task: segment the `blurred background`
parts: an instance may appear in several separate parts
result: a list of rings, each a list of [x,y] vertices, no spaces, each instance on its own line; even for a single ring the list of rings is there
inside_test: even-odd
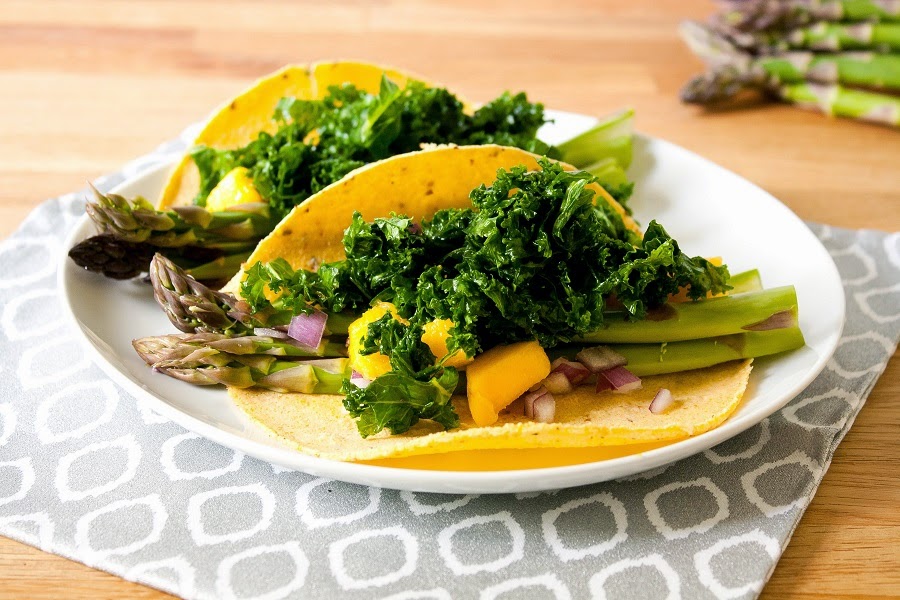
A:
[[[286,64],[333,59],[354,59],[394,65],[441,83],[477,103],[506,90],[524,91],[550,108],[601,115],[627,105],[637,109],[637,130],[678,143],[746,177],[783,201],[804,219],[846,227],[900,230],[900,137],[898,129],[829,117],[782,104],[745,101],[735,108],[707,110],[679,102],[680,86],[704,68],[678,37],[677,24],[684,19],[703,19],[717,9],[710,0],[539,0],[349,1],[313,2],[278,0],[0,0],[0,236],[6,237],[41,200],[83,188],[87,182],[170,139],[255,79]],[[900,369],[894,360],[846,440],[764,594],[767,598],[835,596],[884,597],[899,593],[882,574],[900,570],[900,517],[894,509],[900,502],[900,458],[895,437],[900,423]],[[38,597],[57,597],[58,585],[97,593],[95,597],[164,597],[159,593],[0,538],[0,592],[12,580]]]

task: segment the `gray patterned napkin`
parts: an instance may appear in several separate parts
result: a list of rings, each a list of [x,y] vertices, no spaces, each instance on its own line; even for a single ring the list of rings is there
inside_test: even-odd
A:
[[[836,354],[822,374],[785,409],[725,444],[674,464],[622,480],[554,492],[493,496],[452,496],[389,491],[321,479],[280,468],[213,444],[152,413],[113,384],[87,358],[76,336],[62,322],[54,277],[64,235],[84,212],[80,193],[40,205],[0,250],[0,534],[187,598],[391,598],[395,600],[466,598],[753,598],[760,592],[825,471],[836,448],[895,349],[900,331],[900,235],[812,226],[837,262],[849,300],[846,328]],[[182,147],[177,141],[100,183],[104,189]]]

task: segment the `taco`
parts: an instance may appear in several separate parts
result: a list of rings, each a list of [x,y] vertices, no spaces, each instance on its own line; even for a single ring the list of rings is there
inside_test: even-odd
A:
[[[365,63],[348,61],[315,63],[311,65],[288,65],[256,81],[246,90],[221,105],[211,116],[193,141],[193,146],[204,146],[219,150],[235,149],[250,144],[261,132],[274,133],[279,124],[273,119],[279,101],[286,97],[304,100],[324,99],[330,86],[350,84],[370,94],[377,94],[383,77],[388,77],[401,88],[411,79],[425,81],[418,77],[392,68]],[[200,174],[189,150],[171,171],[157,204],[160,209],[191,204],[200,189]]]
[[[276,391],[288,371],[268,370],[276,357],[264,364],[216,362],[212,369],[246,367],[247,379],[228,388],[233,400],[248,416],[284,442],[306,453],[335,460],[364,461],[484,449],[566,448],[658,444],[701,433],[721,424],[738,407],[749,380],[751,358],[795,348],[804,343],[796,322],[796,295],[789,289],[744,293],[677,305],[666,300],[687,295],[692,301],[728,292],[729,271],[702,258],[686,256],[658,224],[652,222],[645,233],[590,175],[515,148],[445,146],[394,157],[362,168],[298,205],[252,253],[246,270],[224,289],[240,295],[251,311],[274,322],[316,321],[306,314],[312,306],[333,316],[346,309],[359,317],[349,327],[350,359],[332,359],[330,376],[323,365],[292,363],[308,385],[312,369],[318,368],[320,384],[336,374],[344,387],[324,386],[331,394]],[[579,351],[610,339],[638,342],[600,348],[632,363],[575,362]],[[600,268],[594,253],[614,256],[611,271],[589,283],[580,273]],[[565,393],[546,389],[563,375]],[[266,390],[250,371],[265,368]],[[550,420],[546,418],[547,396],[556,396]],[[317,342],[322,349],[328,329],[323,321]],[[508,233],[510,245],[498,245],[497,232]],[[478,265],[493,251],[498,265]],[[227,382],[219,371],[205,383]],[[523,239],[547,250],[523,249]],[[602,278],[603,294],[589,292]],[[521,296],[531,302],[512,307]],[[552,364],[545,350],[557,353]]]

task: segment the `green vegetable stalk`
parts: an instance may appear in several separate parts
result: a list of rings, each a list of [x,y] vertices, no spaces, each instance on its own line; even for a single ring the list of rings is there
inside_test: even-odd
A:
[[[810,84],[786,84],[776,89],[780,97],[801,107],[835,116],[852,118],[900,128],[900,97],[846,88],[838,85],[827,86],[808,83]]]
[[[757,31],[776,29],[790,29],[811,24],[818,21],[833,22],[900,22],[900,6],[892,0],[725,0],[725,9],[718,17],[718,21],[721,25],[744,31]]]
[[[656,344],[646,343],[609,344],[611,348],[628,359],[627,368],[640,377],[699,369],[734,360],[763,357],[800,348],[806,343],[799,327],[793,326],[769,331],[739,333],[715,337]],[[552,359],[561,355],[572,360],[581,347],[561,347],[550,352]]]
[[[633,109],[626,109],[613,114],[603,119],[596,125],[589,130],[556,146],[560,160],[584,169],[595,163],[600,159],[612,159],[623,169],[627,169],[631,164],[633,156],[632,146],[634,113]]]
[[[769,32],[750,34],[735,35],[734,39],[739,45],[759,51],[774,52],[796,49],[833,52],[852,50],[866,50],[880,52],[900,51],[900,23],[834,23],[820,22],[809,26],[795,29],[785,33]]]
[[[132,345],[145,362],[161,373],[197,385],[224,385],[242,388],[257,386],[281,392],[292,392],[318,394],[339,394],[344,381],[350,374],[348,358],[295,361],[283,357],[305,356],[311,354],[267,338],[227,338],[210,334],[151,336],[135,340]],[[326,356],[335,351],[331,346],[321,349],[321,354]]]
[[[129,201],[117,194],[103,194],[92,188],[96,199],[86,205],[86,210],[100,233],[83,241],[70,250],[69,255],[78,266],[117,279],[128,279],[147,272],[151,258],[157,251],[164,251],[181,266],[193,269],[196,278],[208,281],[219,281],[229,278],[253,249],[260,238],[278,223],[271,215],[267,204],[251,204],[234,207],[230,210],[211,212],[199,207],[181,207],[166,211],[157,211],[148,201],[139,197]]]
[[[765,290],[728,295],[695,302],[671,303],[661,306],[642,320],[633,320],[625,313],[606,317],[604,327],[578,337],[576,341],[590,343],[661,343],[715,337],[751,331],[762,331],[794,327],[797,323],[797,298],[794,286],[784,286]]]

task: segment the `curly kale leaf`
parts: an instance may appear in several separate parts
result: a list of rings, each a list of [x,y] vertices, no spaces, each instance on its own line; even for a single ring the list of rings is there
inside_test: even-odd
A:
[[[458,373],[454,368],[435,365],[435,357],[427,345],[421,341],[422,327],[413,323],[404,323],[387,314],[370,324],[363,348],[363,354],[379,352],[390,357],[392,371],[377,378],[363,389],[345,381],[343,406],[355,418],[359,432],[365,438],[387,428],[393,435],[407,431],[421,419],[433,420],[448,429],[459,426],[459,419],[450,403],[451,396],[458,383]]]

